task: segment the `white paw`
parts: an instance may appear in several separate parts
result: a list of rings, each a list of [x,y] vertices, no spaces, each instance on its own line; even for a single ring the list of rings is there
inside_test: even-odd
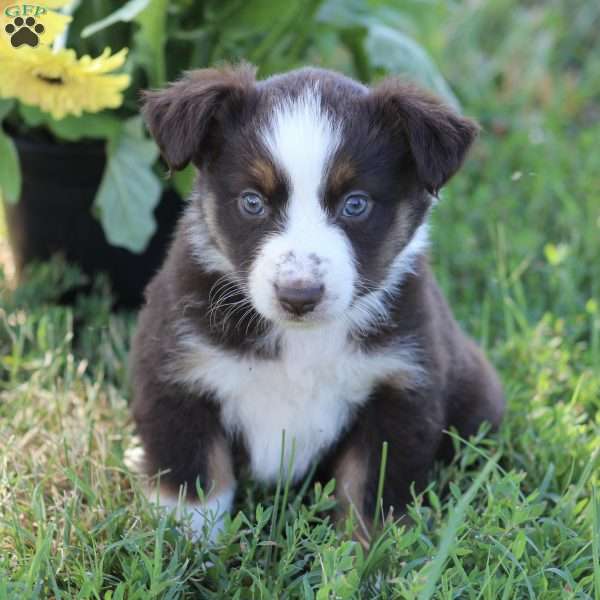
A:
[[[181,521],[183,526],[182,531],[187,534],[195,541],[207,539],[214,544],[223,527],[223,521],[225,514],[230,512],[234,495],[234,489],[230,488],[210,497],[206,502],[191,502],[182,498],[178,498],[159,492],[158,497],[158,505],[170,513],[174,512],[177,520]]]
[[[125,450],[124,457],[124,463],[127,468],[134,473],[141,474],[145,472],[145,452],[138,438],[134,438],[130,447]]]

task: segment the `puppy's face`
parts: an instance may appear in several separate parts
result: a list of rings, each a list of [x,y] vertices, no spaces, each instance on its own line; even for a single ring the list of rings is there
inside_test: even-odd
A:
[[[220,257],[219,264],[240,282],[257,312],[268,320],[291,326],[314,326],[344,317],[375,289],[394,285],[409,266],[410,258],[423,240],[419,229],[429,208],[430,198],[458,168],[477,128],[416,89],[391,81],[371,90],[341,75],[319,70],[301,70],[256,83],[247,67],[234,70],[207,70],[195,72],[166,90],[149,94],[143,111],[170,167],[181,168],[191,159],[199,169],[198,214],[213,251]]]

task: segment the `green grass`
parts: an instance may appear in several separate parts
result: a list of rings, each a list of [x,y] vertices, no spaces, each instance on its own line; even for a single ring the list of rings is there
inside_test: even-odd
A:
[[[498,437],[466,441],[453,465],[437,467],[429,488],[409,509],[415,525],[408,529],[388,524],[372,541],[368,551],[351,539],[352,523],[337,531],[330,522],[335,504],[333,485],[267,491],[249,483],[241,485],[233,515],[219,544],[211,548],[188,541],[168,518],[155,512],[141,494],[137,480],[124,466],[124,453],[132,443],[133,427],[128,414],[127,353],[135,316],[111,314],[109,296],[100,280],[95,293],[72,308],[56,304],[57,295],[77,282],[79,274],[56,263],[36,269],[27,285],[12,293],[3,284],[0,311],[0,598],[317,598],[331,598],[600,599],[600,149],[600,26],[600,7],[592,1],[530,3],[496,0],[464,6],[443,2],[407,2],[413,34],[428,47],[461,98],[465,112],[481,119],[485,130],[465,170],[444,193],[433,219],[433,263],[439,279],[464,327],[482,343],[500,371],[508,396],[508,414]]]

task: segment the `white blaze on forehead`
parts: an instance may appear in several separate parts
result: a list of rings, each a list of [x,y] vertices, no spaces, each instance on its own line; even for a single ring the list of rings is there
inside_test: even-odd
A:
[[[352,248],[344,232],[336,225],[330,222],[321,201],[329,166],[342,138],[341,124],[322,105],[320,92],[317,85],[311,85],[295,98],[282,98],[274,107],[268,123],[262,133],[263,141],[274,162],[285,175],[289,187],[282,232],[267,238],[253,267],[249,280],[251,294],[256,308],[267,317],[277,316],[276,300],[273,293],[273,283],[285,285],[296,280],[310,279],[312,284],[323,285],[324,299],[314,314],[340,314],[350,303],[356,273]]]
[[[290,195],[290,208],[292,213],[302,207],[304,213],[309,214],[313,217],[320,213],[324,219],[324,214],[319,202],[319,187],[324,179],[328,165],[341,140],[341,126],[322,108],[321,97],[318,86],[309,86],[297,98],[285,98],[276,104],[269,125],[263,135],[266,145],[274,159],[287,175],[291,186]]]

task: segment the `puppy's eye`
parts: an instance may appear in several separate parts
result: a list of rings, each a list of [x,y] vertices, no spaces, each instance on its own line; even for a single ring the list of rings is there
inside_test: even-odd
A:
[[[239,202],[240,209],[245,215],[253,217],[258,217],[263,215],[265,211],[265,206],[263,198],[258,192],[252,191],[246,191],[241,196]]]
[[[350,219],[363,218],[367,216],[371,207],[371,201],[369,196],[363,192],[352,192],[346,196],[343,202],[343,207],[341,213],[342,217]]]

